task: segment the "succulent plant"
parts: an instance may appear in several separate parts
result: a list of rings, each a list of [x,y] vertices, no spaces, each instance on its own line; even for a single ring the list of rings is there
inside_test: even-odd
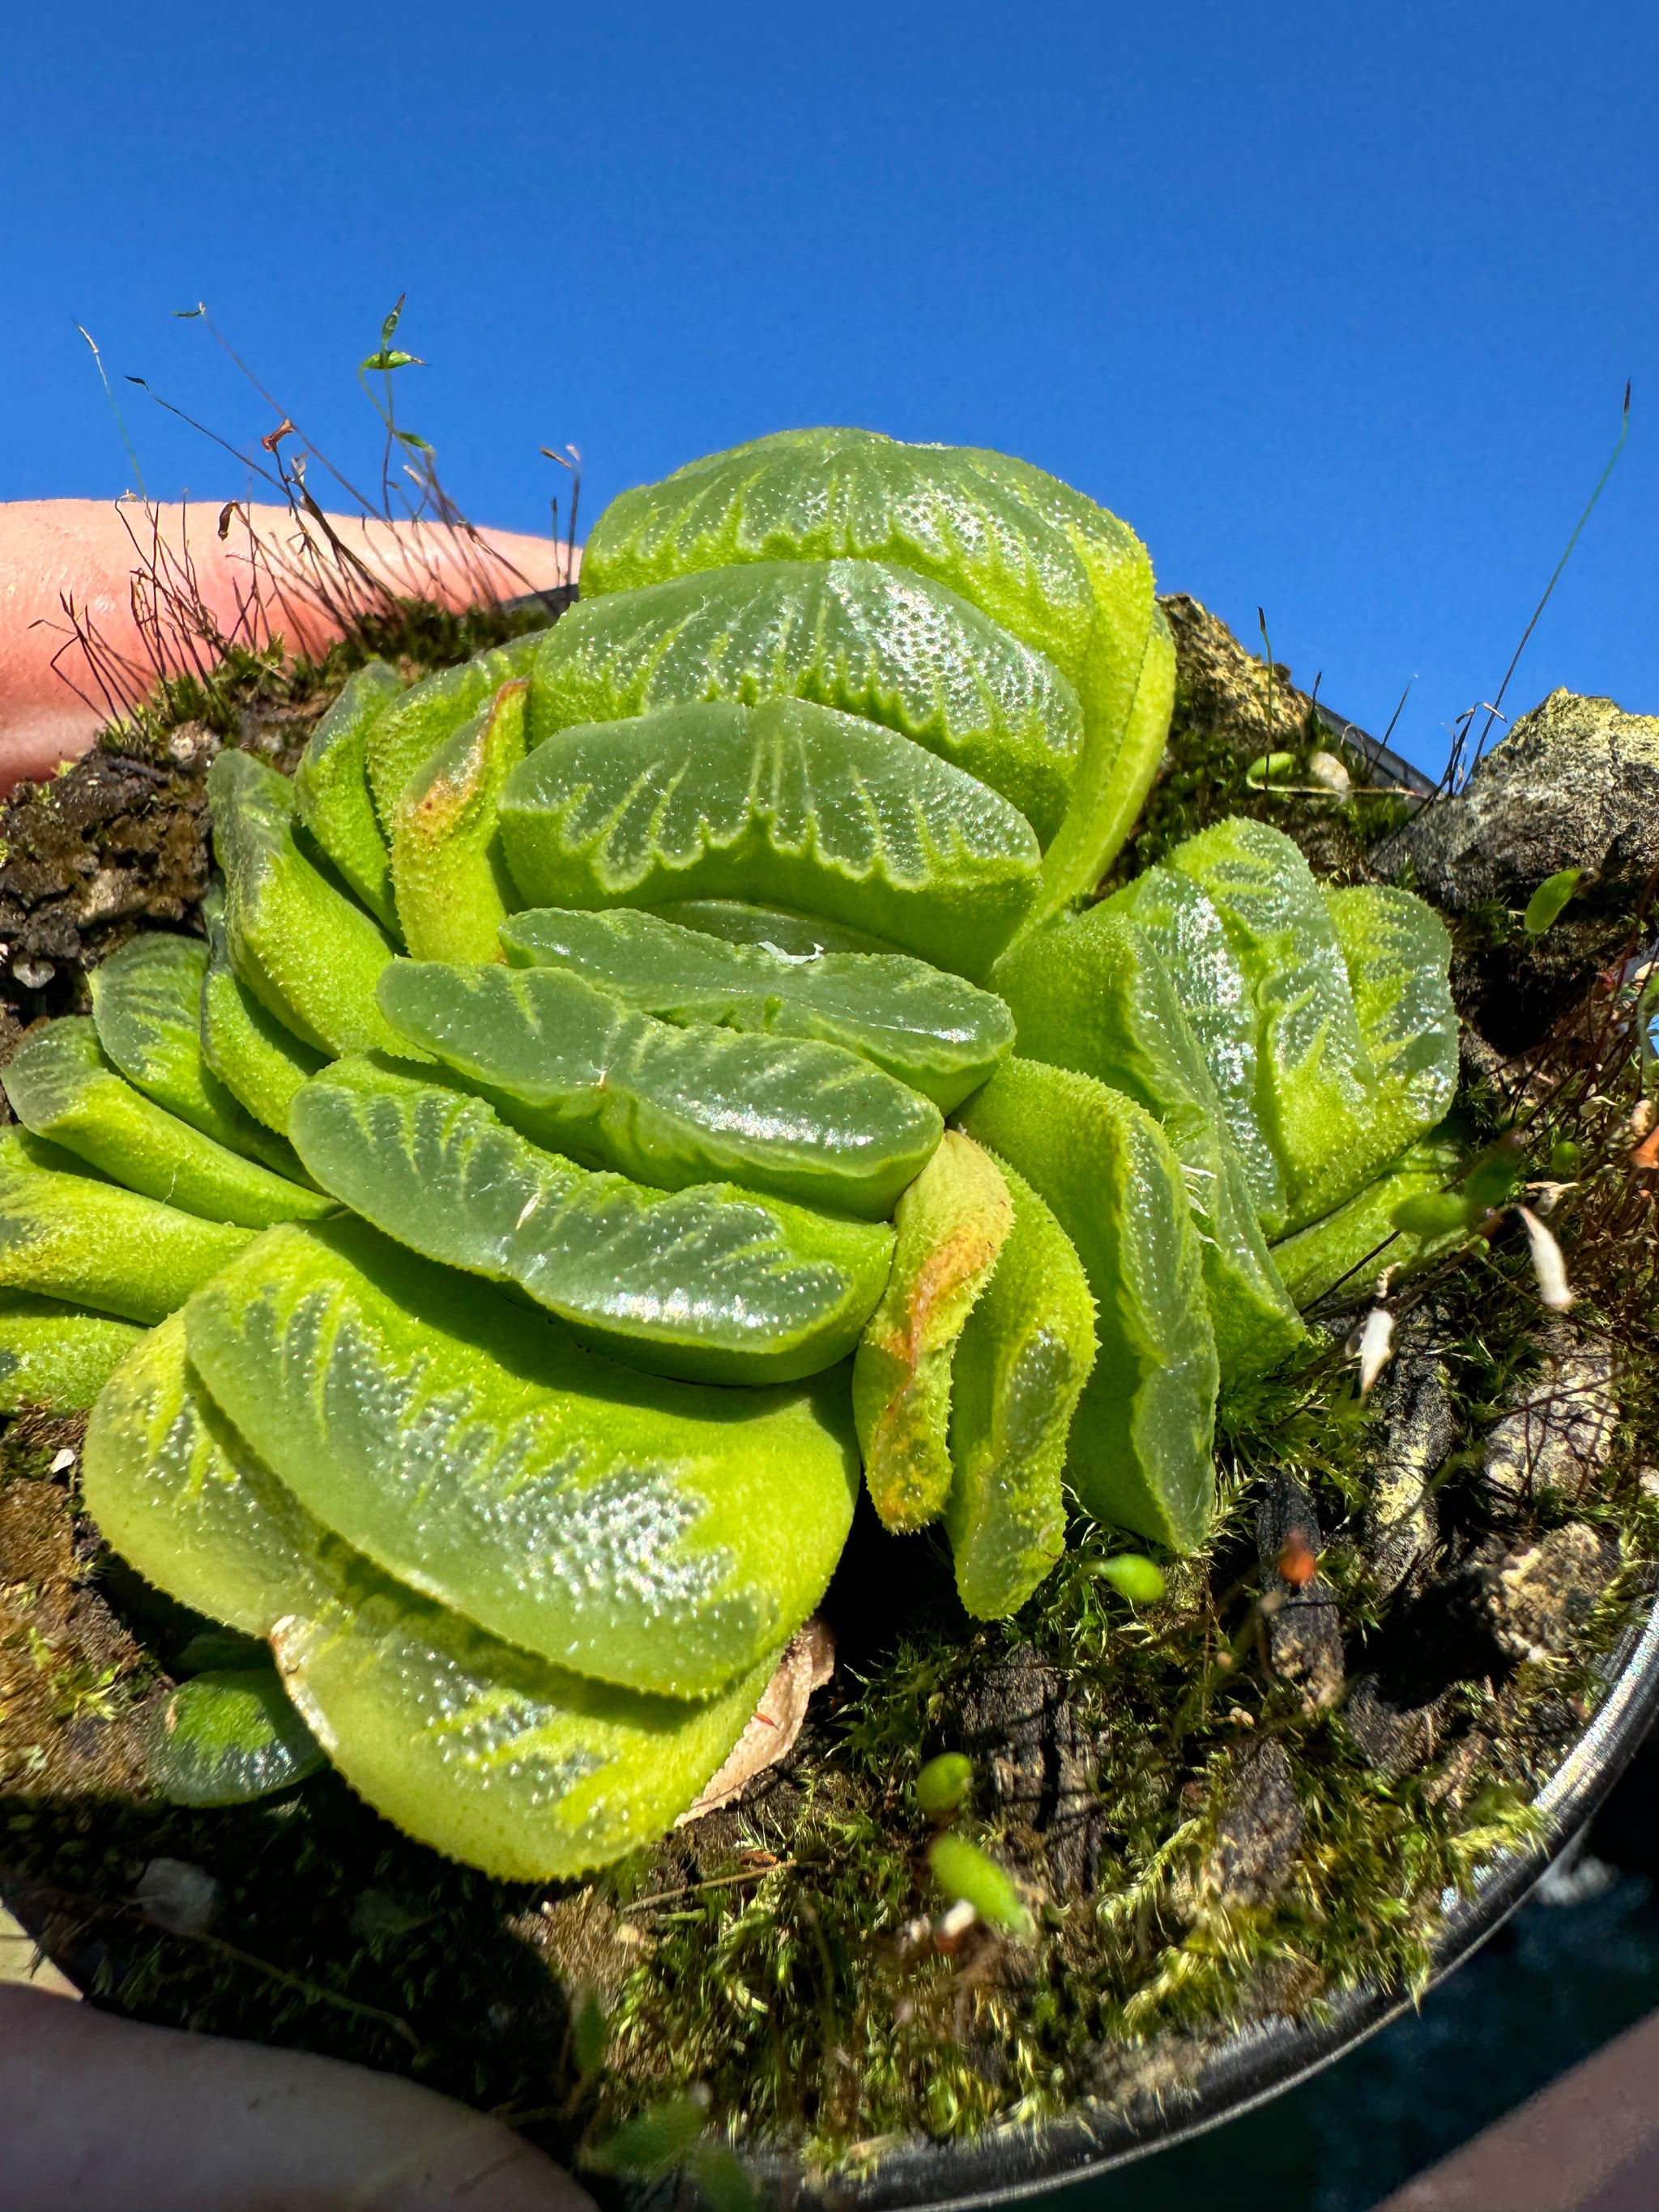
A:
[[[822,430],[758,441],[619,499],[590,538],[580,605],[552,626],[410,687],[371,662],[319,724],[292,782],[244,752],[222,753],[209,779],[216,863],[205,942],[143,935],[99,971],[91,1012],[31,1035],[4,1074],[19,1128],[0,1134],[0,1402],[90,1403],[84,1494],[108,1541],[172,1596],[270,1645],[289,1697],[328,1759],[386,1817],[453,1856],[514,1877],[574,1875],[660,1834],[709,1782],[841,1559],[861,1475],[890,1528],[942,1527],[969,1615],[1012,1614],[1060,1561],[1073,1508],[1177,1552],[1202,1544],[1213,1511],[1217,1393],[1297,1353],[1304,1310],[1384,1245],[1397,1272],[1462,1231],[1409,1211],[1458,1172],[1446,1115],[1458,1054],[1444,929],[1408,892],[1322,886],[1290,841],[1255,821],[1216,823],[1099,905],[1079,910],[1133,823],[1161,755],[1173,664],[1145,551],[1125,526],[1042,472],[997,455]],[[270,1684],[228,1677],[179,1694],[157,1757],[204,1802],[295,1779],[316,1755]]]

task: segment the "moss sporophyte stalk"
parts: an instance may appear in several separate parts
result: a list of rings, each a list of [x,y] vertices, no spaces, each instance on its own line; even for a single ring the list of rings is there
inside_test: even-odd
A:
[[[1103,2094],[1146,2039],[1318,2000],[1362,1971],[1407,1983],[1427,1968],[1437,1901],[1528,1822],[1519,1795],[1368,1748],[1403,1727],[1380,1690],[1331,1690],[1318,1640],[1337,1620],[1382,1680],[1388,1593],[1347,1528],[1383,1512],[1367,1474],[1386,1386],[1362,1397],[1341,1347],[1380,1296],[1400,1363],[1431,1316],[1465,1436],[1498,1418],[1539,1304],[1513,1208],[1603,1173],[1601,1139],[1555,1113],[1540,1150],[1459,1073],[1451,934],[1412,890],[1359,879],[1358,823],[1394,824],[1399,803],[1247,772],[1292,741],[1285,682],[1225,759],[1199,735],[1146,553],[1127,527],[1039,471],[994,454],[823,430],[763,439],[623,495],[592,529],[578,604],[543,630],[473,629],[471,658],[363,647],[297,756],[224,749],[206,779],[214,868],[197,935],[142,929],[15,1053],[3,1079],[18,1125],[0,1133],[0,1409],[70,1423],[74,1504],[104,1541],[107,1590],[169,1656],[132,1753],[166,1855],[290,1852],[276,1887],[330,1914],[326,1974],[265,1931],[307,2040],[361,2031],[386,2064],[446,2045],[437,1990],[488,1923],[443,2079],[465,2094],[536,2115],[606,2172],[689,2171],[738,2193],[722,2128],[840,2157],[916,2126],[945,2136]],[[542,2071],[488,2056],[502,1930],[557,1970]],[[1295,1833],[1275,1902],[1228,1823],[1268,1802]],[[1423,1693],[1427,1728],[1488,1741],[1494,1692],[1474,1680]],[[794,1762],[715,1812],[762,1736],[806,1712]],[[34,1622],[48,1705],[110,1687]],[[805,1709],[821,1611],[846,1638],[836,1686]],[[1644,1511],[1577,1502],[1642,1556]],[[1590,1279],[1568,1208],[1552,1218],[1575,1291]],[[149,2006],[178,1961],[131,1972],[124,2001]],[[1538,1695],[1583,1698],[1577,1643]]]

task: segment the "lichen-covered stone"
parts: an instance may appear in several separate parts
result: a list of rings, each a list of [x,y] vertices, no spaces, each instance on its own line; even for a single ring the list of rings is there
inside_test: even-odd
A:
[[[1460,910],[1492,898],[1516,906],[1550,875],[1573,866],[1598,878],[1600,888],[1639,886],[1659,864],[1659,718],[1628,714],[1610,699],[1578,696],[1559,688],[1517,722],[1478,766],[1464,790],[1424,809],[1372,854],[1372,872],[1384,880],[1410,864],[1418,889],[1437,903]]]
[[[1612,1346],[1588,1338],[1569,1325],[1557,1325],[1540,1338],[1540,1364],[1517,1389],[1487,1439],[1480,1480],[1489,1506],[1507,1517],[1532,1506],[1544,1492],[1553,1492],[1575,1498],[1585,1493],[1608,1458],[1620,1412],[1613,1385]]]

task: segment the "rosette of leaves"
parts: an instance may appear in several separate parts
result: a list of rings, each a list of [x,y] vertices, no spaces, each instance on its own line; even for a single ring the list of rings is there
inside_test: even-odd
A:
[[[940,1527],[969,1614],[1013,1613],[1060,1560],[1075,1510],[1179,1552],[1206,1535],[1218,1394],[1296,1353],[1304,1307],[1388,1243],[1396,1269],[1427,1247],[1390,1229],[1395,1205],[1456,1174],[1444,1132],[1457,1061],[1444,930],[1408,893],[1322,887],[1287,838],[1250,821],[1211,828],[1100,906],[1080,906],[1133,824],[1164,740],[1172,658],[1139,542],[1080,494],[1004,457],[823,430],[761,441],[618,500],[590,539],[581,605],[555,625],[407,689],[384,663],[352,678],[289,779],[229,750],[209,779],[216,870],[205,939],[143,935],[98,974],[91,1012],[31,1033],[4,1073],[18,1127],[0,1139],[0,1383],[5,1401],[92,1407],[84,1492],[108,1541],[170,1595],[268,1646],[299,1726],[264,1687],[232,1685],[173,1706],[171,1763],[198,1795],[302,1771],[313,1745],[409,1833],[499,1875],[582,1872],[661,1833],[709,1782],[842,1556],[860,1476],[889,1528]]]

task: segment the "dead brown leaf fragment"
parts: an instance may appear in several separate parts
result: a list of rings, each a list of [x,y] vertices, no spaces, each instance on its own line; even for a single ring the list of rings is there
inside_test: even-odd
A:
[[[792,1638],[735,1747],[690,1808],[676,1820],[681,1827],[732,1802],[752,1778],[784,1759],[799,1738],[812,1692],[828,1683],[835,1672],[835,1634],[822,1618],[814,1614]]]

